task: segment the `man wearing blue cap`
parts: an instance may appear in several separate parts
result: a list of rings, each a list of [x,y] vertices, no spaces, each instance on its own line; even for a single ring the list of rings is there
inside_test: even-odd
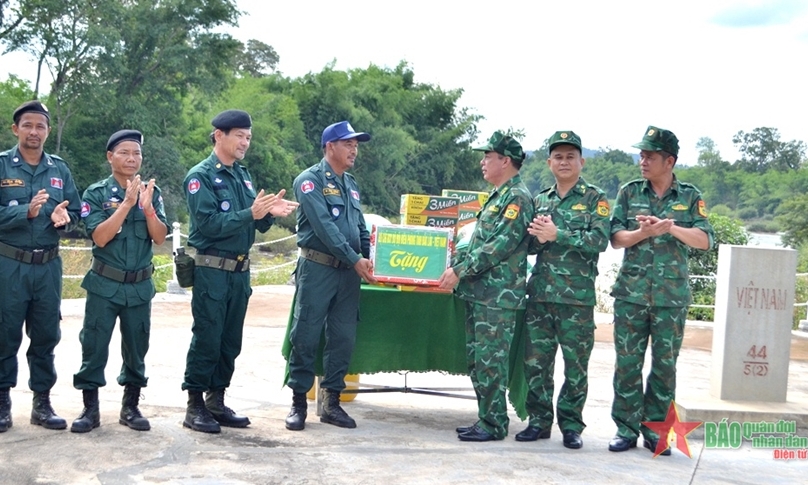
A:
[[[360,142],[370,141],[370,134],[355,131],[346,120],[325,127],[321,140],[324,157],[319,163],[303,171],[294,181],[295,195],[301,206],[297,214],[298,226],[297,243],[301,251],[296,270],[296,298],[293,325],[290,335],[292,347],[289,358],[288,386],[293,390],[293,404],[286,421],[287,430],[300,430],[304,429],[307,412],[306,392],[313,386],[316,356],[324,325],[326,342],[323,354],[324,378],[319,385],[326,394],[320,421],[346,428],[356,428],[356,423],[340,406],[340,396],[355,343],[361,279],[375,283],[369,258],[369,233],[364,223],[360,193],[355,178],[347,172],[354,164]]]
[[[210,156],[192,168],[185,177],[186,197],[189,211],[190,229],[188,244],[196,249],[192,303],[193,335],[187,357],[185,374],[182,389],[188,391],[189,399],[183,426],[202,432],[219,433],[221,426],[243,428],[251,423],[247,417],[238,415],[224,404],[224,395],[231,382],[236,358],[241,350],[244,319],[250,294],[249,251],[255,239],[255,229],[265,233],[274,222],[274,217],[286,217],[297,207],[297,203],[284,200],[285,190],[266,194],[263,189],[256,193],[250,174],[245,167],[237,162],[244,158],[252,137],[250,114],[240,110],[226,110],[211,120],[214,130],[210,136],[214,146]]]
[[[62,264],[59,254],[59,229],[70,227],[79,220],[80,199],[68,166],[62,158],[45,153],[43,147],[51,129],[49,111],[43,103],[35,100],[22,104],[13,113],[12,131],[19,142],[14,148],[0,153],[0,289],[0,384],[0,433],[12,427],[10,388],[16,386],[18,368],[17,353],[21,345],[23,321],[30,341],[26,354],[30,371],[28,386],[33,392],[33,407],[30,423],[50,429],[65,429],[66,421],[55,413],[50,402],[50,390],[56,381],[54,350],[61,338],[59,309],[61,298]]]
[[[143,183],[138,173],[141,167],[143,135],[137,130],[119,130],[108,139],[106,157],[111,169],[109,177],[88,187],[83,196],[81,215],[87,231],[93,242],[91,267],[81,285],[87,292],[84,321],[80,336],[82,347],[82,365],[74,377],[74,387],[83,391],[84,410],[71,426],[71,432],[87,433],[100,425],[98,389],[106,385],[104,373],[109,353],[109,344],[116,320],[120,319],[123,366],[117,380],[124,390],[119,423],[136,430],[150,430],[150,424],[138,408],[141,389],[147,385],[144,361],[149,345],[151,301],[155,293],[152,277],[153,243],[160,245],[165,241],[168,229],[162,198],[153,178]]]

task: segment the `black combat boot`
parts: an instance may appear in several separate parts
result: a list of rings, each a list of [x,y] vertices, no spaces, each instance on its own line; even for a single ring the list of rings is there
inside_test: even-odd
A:
[[[350,417],[341,407],[340,402],[340,392],[332,390],[325,389],[325,398],[323,404],[323,412],[320,418],[321,422],[335,425],[339,427],[348,428],[356,428],[356,421]]]
[[[293,403],[290,411],[285,421],[286,428],[290,430],[303,430],[305,426],[305,422],[307,415],[307,399],[305,393],[293,393]]]
[[[251,424],[248,417],[238,415],[231,409],[224,404],[225,389],[208,391],[205,401],[205,406],[212,416],[221,426],[237,428],[244,428]]]
[[[147,418],[143,417],[138,407],[141,388],[131,384],[126,384],[124,388],[124,394],[122,400],[122,407],[120,412],[119,423],[127,426],[131,429],[141,431],[150,430],[150,424]]]
[[[78,433],[85,433],[100,426],[100,415],[98,395],[98,389],[82,390],[83,396],[84,408],[78,418],[73,421],[70,431]]]
[[[65,429],[67,425],[66,421],[57,415],[53,409],[50,402],[50,390],[42,392],[34,392],[33,401],[33,407],[31,417],[31,424],[42,426],[48,429],[58,430]]]
[[[187,409],[185,418],[182,425],[195,431],[199,431],[207,433],[218,433],[221,431],[219,423],[213,417],[206,407],[202,392],[188,391],[189,396]]]
[[[10,392],[10,388],[0,389],[0,433],[7,431],[12,425],[11,407]]]

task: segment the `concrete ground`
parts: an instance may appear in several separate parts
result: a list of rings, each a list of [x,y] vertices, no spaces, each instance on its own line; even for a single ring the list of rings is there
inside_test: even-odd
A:
[[[122,389],[115,381],[120,364],[118,335],[114,335],[107,375],[108,385],[100,390],[102,426],[87,434],[47,430],[28,424],[32,394],[27,388],[28,371],[24,355],[28,342],[22,343],[19,384],[12,391],[14,427],[0,435],[0,484],[148,484],[463,483],[625,483],[718,484],[805,483],[808,459],[776,460],[772,450],[755,449],[748,443],[735,450],[706,449],[701,438],[688,438],[691,458],[674,448],[672,456],[655,458],[642,447],[621,454],[606,451],[615,429],[610,417],[613,354],[607,315],[599,315],[598,339],[590,364],[590,394],[583,416],[587,425],[583,450],[564,449],[557,428],[549,440],[521,444],[511,438],[526,425],[512,413],[509,438],[499,442],[465,443],[457,440],[454,427],[474,423],[477,409],[473,400],[400,393],[362,394],[344,407],[359,423],[354,431],[319,423],[311,408],[305,431],[288,432],[283,425],[291,400],[291,390],[282,387],[284,363],[280,351],[291,299],[292,287],[255,287],[245,330],[244,345],[226,403],[253,420],[249,429],[224,429],[220,435],[207,435],[182,428],[187,395],[180,390],[186,353],[191,336],[190,296],[159,294],[154,301],[150,351],[147,357],[148,387],[143,390],[142,410],[152,423],[151,432],[135,432],[117,423]],[[56,363],[60,377],[51,394],[55,410],[70,423],[82,410],[81,392],[72,388],[72,375],[80,365],[79,333],[83,311],[83,300],[63,301],[63,339],[56,351]],[[710,330],[689,327],[679,361],[678,396],[680,403],[708,399],[710,359]],[[805,410],[808,400],[808,361],[798,359],[808,344],[795,335],[789,379],[789,405]],[[469,387],[468,377],[426,373],[405,376],[410,387]],[[361,375],[361,383],[402,386],[405,377],[396,374]],[[558,363],[556,382],[560,388],[563,366]],[[799,429],[797,435],[808,438],[808,429]],[[777,406],[765,406],[776,413]]]

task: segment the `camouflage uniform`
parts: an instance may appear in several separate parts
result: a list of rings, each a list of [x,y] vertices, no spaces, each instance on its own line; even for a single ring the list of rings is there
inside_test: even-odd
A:
[[[535,199],[536,215],[550,215],[558,229],[557,240],[541,244],[536,237],[530,239],[530,254],[539,254],[527,287],[528,297],[525,326],[525,374],[528,384],[526,407],[530,417],[529,425],[548,431],[553,421],[553,375],[556,350],[561,346],[565,367],[565,382],[559,394],[557,404],[559,429],[580,432],[586,427],[581,417],[587,394],[587,366],[594,343],[594,330],[595,283],[599,253],[606,249],[609,239],[609,205],[604,191],[580,179],[561,199],[556,185],[541,192]]]
[[[668,233],[658,237],[648,238],[625,249],[622,265],[611,293],[616,300],[614,306],[614,340],[616,360],[613,384],[615,393],[611,416],[618,427],[617,436],[635,440],[641,431],[640,423],[644,421],[663,421],[675,393],[676,362],[681,345],[688,306],[691,302],[688,267],[688,246]],[[611,235],[623,230],[638,230],[637,215],[650,215],[674,220],[677,226],[688,228],[695,227],[704,231],[709,237],[709,247],[713,246],[714,233],[710,224],[700,192],[692,185],[678,181],[674,175],[672,185],[662,197],[658,198],[648,180],[635,180],[620,188],[611,220]],[[652,341],[652,363],[644,395],[642,385],[642,369],[649,336]],[[657,440],[656,434],[643,426],[642,431],[645,438]]]
[[[466,301],[467,362],[472,383],[478,398],[478,426],[498,439],[507,436],[509,420],[507,413],[506,393],[508,378],[509,353],[516,323],[517,310],[525,307],[526,259],[529,240],[527,228],[533,217],[532,196],[518,174],[492,192],[479,214],[477,225],[466,250],[458,254],[453,269],[460,279],[456,290],[457,296]]]

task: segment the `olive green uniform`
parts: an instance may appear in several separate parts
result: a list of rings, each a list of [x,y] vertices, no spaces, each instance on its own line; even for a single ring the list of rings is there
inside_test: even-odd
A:
[[[131,384],[137,387],[145,387],[147,383],[144,359],[149,347],[151,301],[156,291],[151,277],[153,250],[145,215],[141,207],[133,207],[129,211],[118,233],[103,247],[94,244],[92,250],[95,269],[89,270],[81,285],[87,292],[84,321],[79,337],[82,345],[82,364],[73,381],[75,389],[90,390],[105,386],[104,370],[108,360],[110,341],[116,320],[120,318],[122,366],[117,382],[121,385]],[[92,236],[95,229],[117,211],[125,196],[126,189],[113,176],[92,185],[84,192],[81,213],[88,235]],[[159,187],[154,186],[152,205],[158,219],[168,227]]]
[[[300,205],[297,214],[298,225],[297,244],[302,249],[310,249],[336,257],[335,267],[300,257],[296,269],[296,299],[290,340],[292,347],[289,358],[289,387],[296,393],[305,393],[313,386],[315,358],[324,326],[326,342],[323,354],[324,378],[320,384],[321,388],[341,392],[345,387],[344,380],[354,348],[357,326],[359,319],[360,277],[353,267],[363,257],[369,257],[370,239],[361,208],[361,197],[355,178],[350,174],[336,175],[326,159],[322,159],[319,163],[302,172],[294,181],[295,196]]]
[[[553,378],[555,358],[558,347],[562,350],[565,380],[557,399],[558,428],[581,433],[585,426],[582,415],[588,389],[587,367],[594,343],[595,326],[593,308],[596,302],[595,283],[599,253],[606,249],[609,241],[609,205],[604,191],[580,178],[562,198],[554,185],[538,194],[535,200],[536,215],[550,216],[557,229],[557,240],[542,243],[532,236],[529,253],[538,255],[527,286],[528,296],[525,329],[525,374],[528,384],[526,407],[530,416],[530,425],[547,431],[552,425],[554,416],[552,401],[554,390]]]
[[[478,399],[478,426],[498,439],[507,436],[509,422],[506,396],[510,347],[512,343],[518,310],[525,308],[527,265],[527,252],[529,241],[527,230],[534,213],[531,194],[517,174],[492,192],[480,212],[476,226],[466,250],[458,253],[452,266],[459,279],[456,289],[457,296],[466,301],[466,321],[467,361],[470,377]]]
[[[657,237],[648,238],[626,249],[621,267],[611,293],[614,298],[614,341],[616,356],[612,417],[618,428],[617,436],[634,440],[640,435],[642,421],[664,421],[671,401],[675,399],[676,375],[676,361],[681,347],[687,310],[691,300],[688,266],[688,246],[668,233]],[[637,215],[650,215],[674,220],[676,226],[687,228],[699,228],[709,236],[709,248],[714,244],[714,232],[709,222],[700,192],[692,185],[678,181],[674,175],[672,185],[662,197],[658,197],[648,181],[640,179],[625,184],[618,193],[611,221],[611,234],[624,230],[638,230]],[[644,393],[642,369],[649,338],[652,346],[652,363]],[[659,438],[650,430],[642,426],[642,432],[646,438],[654,440]]]
[[[187,357],[185,376],[181,389],[197,392],[229,388],[236,360],[241,351],[243,327],[248,301],[251,294],[249,266],[249,251],[255,239],[255,230],[266,232],[275,220],[270,214],[259,220],[254,220],[251,209],[256,196],[250,175],[245,167],[236,162],[229,168],[213,154],[192,168],[184,179],[190,222],[189,245],[197,249],[197,253],[237,262],[233,271],[197,265],[194,270],[194,281],[192,301],[193,335]]]
[[[18,368],[17,353],[21,344],[23,321],[31,342],[26,354],[30,371],[29,388],[36,392],[46,392],[55,384],[54,350],[61,338],[60,323],[60,309],[62,278],[62,263],[58,251],[59,235],[50,218],[55,206],[67,199],[71,227],[78,221],[80,209],[80,198],[68,167],[60,157],[43,153],[38,166],[32,166],[26,163],[16,147],[0,154],[0,243],[16,248],[15,256],[0,255],[0,353],[0,388],[16,387]],[[29,203],[41,188],[49,193],[49,198],[36,218],[27,219]]]

